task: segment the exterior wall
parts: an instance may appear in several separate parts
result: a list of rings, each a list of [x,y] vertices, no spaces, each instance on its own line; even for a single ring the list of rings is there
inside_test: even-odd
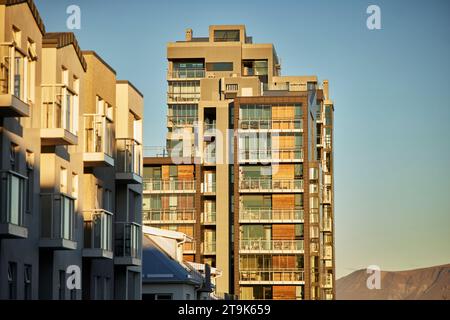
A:
[[[195,290],[195,286],[191,285],[183,284],[169,284],[165,283],[153,284],[148,284],[144,283],[142,290],[142,295],[144,296],[148,294],[172,294],[172,300],[187,300],[187,295],[189,295],[191,300],[196,300],[197,294]]]

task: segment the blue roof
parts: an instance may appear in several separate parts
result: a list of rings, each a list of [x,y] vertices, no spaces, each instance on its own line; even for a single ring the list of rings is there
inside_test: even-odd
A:
[[[199,279],[191,272],[185,268],[177,261],[172,258],[161,249],[150,239],[144,235],[143,237],[142,270],[142,279],[143,283],[184,283],[196,285],[201,285],[201,279]]]

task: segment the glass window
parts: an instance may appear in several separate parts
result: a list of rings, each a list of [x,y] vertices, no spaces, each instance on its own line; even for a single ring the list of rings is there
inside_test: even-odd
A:
[[[233,71],[233,63],[231,62],[217,62],[213,63],[207,63],[206,66],[207,71],[214,71],[218,72],[223,71]]]
[[[31,300],[32,296],[32,266],[30,265],[25,265],[24,268],[24,300]]]
[[[240,30],[214,30],[214,42],[236,42],[240,41]]]

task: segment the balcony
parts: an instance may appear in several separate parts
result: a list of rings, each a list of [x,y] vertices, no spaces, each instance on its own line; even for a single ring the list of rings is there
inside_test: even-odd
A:
[[[141,254],[142,248],[141,241],[142,233],[141,226],[135,223],[121,222],[115,222],[115,241],[114,262],[116,265],[135,266],[141,266]]]
[[[215,120],[211,121],[213,122],[206,122],[203,124],[204,136],[209,142],[209,138],[207,137],[212,137],[216,135],[217,126]]]
[[[215,225],[216,223],[216,213],[215,211],[213,212],[203,212],[201,218],[202,216],[202,224],[205,225]]]
[[[196,242],[194,241],[190,242],[185,242],[183,245],[183,253],[186,254],[195,254],[196,252]]]
[[[276,209],[260,207],[256,208],[240,208],[240,223],[304,223],[304,209]]]
[[[25,59],[27,59],[23,53],[11,43],[12,44],[0,44],[0,117],[30,117],[30,106],[25,96]]]
[[[178,93],[168,92],[167,97],[168,104],[169,103],[178,103],[176,104],[183,103],[197,103],[200,99],[200,92],[184,93]]]
[[[0,171],[0,239],[15,238],[24,239],[28,237],[28,230],[24,225],[25,199],[25,185],[27,178],[13,171]]]
[[[264,132],[264,131],[271,132],[303,132],[303,119],[298,119],[292,118],[290,119],[267,119],[239,120],[238,129],[239,132],[249,132],[253,131]]]
[[[168,116],[167,119],[167,126],[170,128],[176,128],[193,127],[198,121],[198,117],[196,116]]]
[[[321,275],[321,284],[323,288],[332,288],[333,286],[333,278],[332,274],[325,274]]]
[[[66,85],[42,85],[41,132],[40,131],[42,145],[46,146],[53,145],[74,145],[78,144],[77,130],[78,112],[78,106],[75,102],[78,98],[75,94],[68,89]]]
[[[109,123],[105,115],[91,114],[84,115],[85,140],[83,157],[84,165],[88,167],[93,167],[114,166],[113,151],[113,130],[112,123]]]
[[[249,239],[240,240],[240,254],[247,253],[303,253],[304,251],[303,240],[275,240]]]
[[[175,210],[167,209],[159,209],[143,210],[143,224],[149,224],[153,225],[158,224],[195,224],[195,208],[186,209],[176,208]]]
[[[324,219],[322,222],[321,226],[322,231],[327,232],[332,232],[332,220],[330,219]]]
[[[210,241],[212,242],[204,242],[202,245],[202,251],[203,255],[215,255],[216,253],[216,242],[214,241]]]
[[[74,237],[75,214],[74,207],[75,199],[69,196],[62,194],[41,194],[41,224],[40,229],[41,233],[39,247],[54,250],[73,250],[77,249],[77,243]]]
[[[285,193],[303,192],[303,179],[277,179],[255,178],[247,178],[241,180],[239,187],[239,192],[244,193]]]
[[[195,189],[196,180],[164,180],[144,179],[143,185],[144,193],[154,193],[158,194],[167,193],[175,193],[173,194],[182,193],[196,193],[196,187]]]
[[[316,111],[316,122],[319,123],[323,123],[323,118],[321,110],[320,109]]]
[[[131,184],[142,184],[142,147],[140,143],[133,139],[116,139],[117,143],[117,164],[116,179],[120,182]]]
[[[85,218],[84,221],[84,242],[83,257],[90,258],[111,259],[113,258],[112,245],[112,222],[113,214],[103,209],[93,209],[84,213]]]
[[[183,79],[200,79],[205,77],[205,69],[203,68],[195,68],[191,69],[178,69],[170,71],[168,71],[167,77],[169,80],[172,79],[178,79],[176,80]]]
[[[239,271],[239,278],[240,284],[257,284],[276,285],[287,284],[291,285],[300,284],[304,284],[304,270],[294,269],[275,269],[263,270],[259,269],[255,270],[249,270],[245,269]]]
[[[239,163],[262,163],[277,162],[282,163],[303,162],[303,151],[301,147],[296,148],[270,149],[265,149],[239,150]]]

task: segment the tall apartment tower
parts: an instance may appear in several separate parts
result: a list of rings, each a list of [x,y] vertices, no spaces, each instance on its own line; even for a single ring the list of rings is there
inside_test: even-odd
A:
[[[33,0],[0,0],[0,270],[0,299],[140,299],[141,287],[141,230],[142,156],[141,152],[143,107],[143,96],[127,81],[118,81],[114,70],[94,52],[81,50],[73,33],[47,33]],[[74,281],[70,287],[66,281],[73,276]]]
[[[242,25],[215,25],[209,27],[209,37],[194,37],[191,29],[187,29],[185,40],[169,43],[167,47],[168,71],[168,107],[166,148],[158,150],[146,149],[151,155],[144,159],[144,180],[143,219],[145,224],[184,232],[196,239],[195,245],[185,249],[185,260],[210,264],[222,271],[222,276],[216,280],[216,292],[231,293],[242,299],[334,299],[334,233],[332,124],[334,107],[328,96],[328,82],[324,81],[321,87],[316,76],[282,76],[280,63],[273,44],[255,44]]]

